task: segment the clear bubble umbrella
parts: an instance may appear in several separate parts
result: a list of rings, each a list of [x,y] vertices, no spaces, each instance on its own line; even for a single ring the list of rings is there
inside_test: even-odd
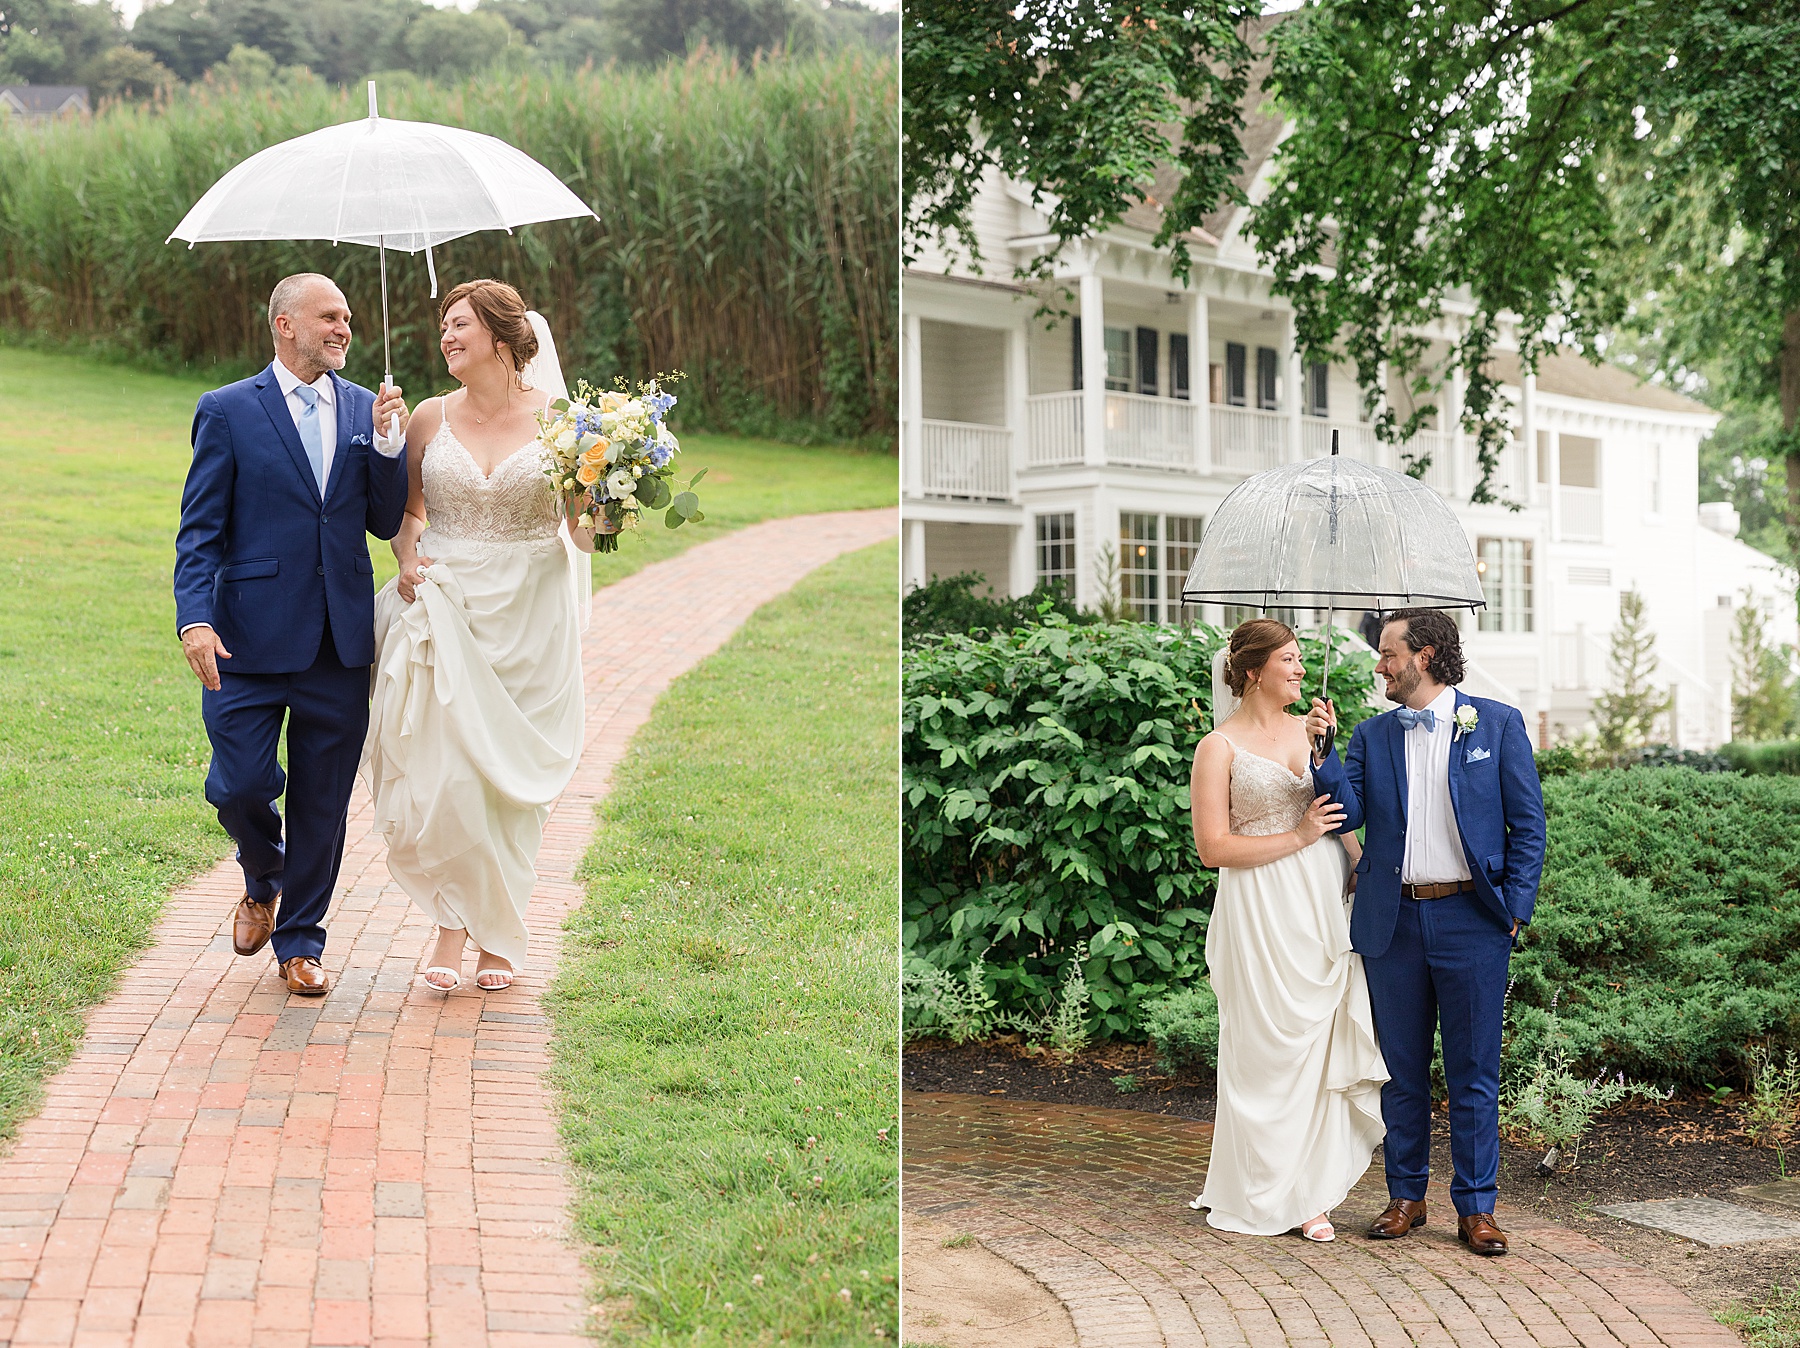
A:
[[[1328,693],[1332,619],[1340,609],[1481,608],[1486,604],[1467,534],[1446,500],[1423,482],[1392,470],[1339,456],[1336,430],[1329,457],[1284,465],[1253,475],[1234,488],[1208,522],[1182,590],[1183,602],[1257,607],[1302,607],[1327,609],[1324,693]]]
[[[202,196],[168,237],[190,244],[217,241],[320,240],[378,247],[380,254],[386,379],[392,383],[385,252],[389,248],[425,254],[434,298],[438,288],[431,247],[471,233],[594,214],[556,175],[520,150],[496,138],[466,129],[378,116],[375,83],[369,81],[369,117],[324,128],[262,150],[231,169]]]

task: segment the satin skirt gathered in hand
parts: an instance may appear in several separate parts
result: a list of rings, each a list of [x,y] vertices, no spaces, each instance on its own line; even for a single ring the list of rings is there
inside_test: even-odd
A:
[[[1362,961],[1351,949],[1347,910],[1341,897],[1347,862],[1342,845],[1329,836],[1297,853],[1258,867],[1222,869],[1205,947],[1208,969],[1219,1006],[1220,1034],[1216,1124],[1201,1204],[1213,1228],[1256,1235],[1280,1235],[1339,1204],[1366,1170],[1384,1134],[1379,1091],[1389,1076],[1376,1041]]]
[[[419,552],[434,559],[412,605],[402,601],[392,580],[377,594],[373,704],[361,771],[373,795],[376,829],[386,838],[388,869],[417,905],[440,926],[466,929],[477,946],[521,967],[527,951],[526,909],[535,881],[534,864],[550,806],[569,782],[580,754],[585,713],[579,637],[564,547],[558,538],[505,542],[463,540],[427,530]]]

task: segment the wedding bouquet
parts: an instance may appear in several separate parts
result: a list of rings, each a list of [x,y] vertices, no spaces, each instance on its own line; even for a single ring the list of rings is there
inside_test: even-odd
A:
[[[643,511],[666,510],[664,521],[669,529],[704,518],[693,489],[707,470],[698,471],[683,490],[675,491],[673,460],[681,447],[663,420],[676,401],[655,379],[631,387],[621,378],[614,390],[600,390],[585,380],[578,380],[569,399],[555,399],[539,418],[545,472],[557,490],[569,497],[579,514],[577,523],[596,530],[596,551],[616,551],[618,531],[637,522]]]

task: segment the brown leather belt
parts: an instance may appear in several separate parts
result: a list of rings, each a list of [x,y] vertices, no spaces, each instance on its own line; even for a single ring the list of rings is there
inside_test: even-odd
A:
[[[1403,884],[1401,888],[1402,897],[1418,900],[1437,899],[1460,893],[1476,891],[1472,881],[1462,881],[1420,885],[1410,884]]]

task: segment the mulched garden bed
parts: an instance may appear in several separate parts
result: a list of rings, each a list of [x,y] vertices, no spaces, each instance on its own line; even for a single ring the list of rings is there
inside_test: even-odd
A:
[[[1503,1204],[1524,1208],[1581,1231],[1626,1257],[1648,1266],[1714,1310],[1766,1296],[1772,1285],[1792,1288],[1800,1283],[1800,1239],[1709,1249],[1676,1237],[1632,1227],[1594,1212],[1596,1205],[1682,1197],[1715,1197],[1800,1221],[1800,1210],[1758,1202],[1732,1191],[1782,1178],[1781,1160],[1775,1150],[1751,1146],[1741,1129],[1733,1097],[1722,1104],[1702,1095],[1680,1095],[1666,1102],[1633,1100],[1599,1117],[1581,1146],[1578,1161],[1546,1179],[1534,1173],[1542,1151],[1503,1141],[1500,1184]],[[959,1046],[929,1039],[908,1044],[901,1062],[905,1089],[988,1095],[1082,1106],[1140,1110],[1206,1121],[1213,1121],[1216,1096],[1211,1076],[1167,1077],[1157,1068],[1153,1051],[1142,1045],[1105,1044],[1065,1060],[1029,1048],[1014,1036]],[[1433,1172],[1447,1179],[1450,1173],[1448,1122],[1441,1109],[1434,1127]],[[1789,1170],[1800,1173],[1800,1155],[1794,1155]]]

